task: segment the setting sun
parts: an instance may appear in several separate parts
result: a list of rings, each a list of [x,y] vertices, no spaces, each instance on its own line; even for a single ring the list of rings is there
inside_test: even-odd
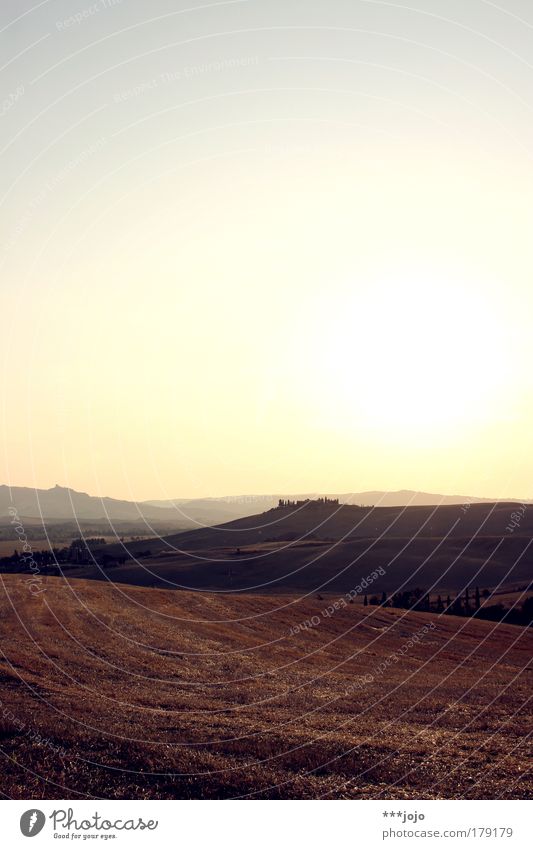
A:
[[[303,310],[294,337],[294,349],[280,370],[295,395],[315,422],[324,427],[346,432],[367,429],[386,439],[403,441],[438,438],[457,428],[470,430],[489,418],[498,417],[500,409],[507,403],[506,388],[512,378],[509,333],[496,302],[485,294],[479,282],[458,278],[456,273],[431,270],[424,271],[415,267],[382,277],[348,284],[311,301]]]

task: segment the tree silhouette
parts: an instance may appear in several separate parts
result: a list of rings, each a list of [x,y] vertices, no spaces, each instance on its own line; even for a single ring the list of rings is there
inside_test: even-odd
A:
[[[533,622],[533,596],[531,596],[525,600],[522,606],[521,612],[521,616],[522,624],[527,625],[531,625]]]
[[[452,611],[453,615],[460,616],[463,614],[461,599],[460,596],[456,596],[456,597],[452,605]]]

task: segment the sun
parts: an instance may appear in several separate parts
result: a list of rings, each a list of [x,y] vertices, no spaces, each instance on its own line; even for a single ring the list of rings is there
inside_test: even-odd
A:
[[[402,438],[410,434],[416,439],[423,433],[435,435],[456,428],[471,427],[486,419],[500,402],[508,371],[504,328],[496,306],[482,289],[469,281],[435,271],[415,274],[411,271],[374,280],[367,287],[345,286],[315,300],[301,316],[301,325],[295,334],[293,359],[297,362],[294,387],[302,395],[316,423],[342,430],[358,428]]]

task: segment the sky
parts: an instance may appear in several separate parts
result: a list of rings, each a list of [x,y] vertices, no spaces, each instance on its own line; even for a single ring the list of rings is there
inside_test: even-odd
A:
[[[0,10],[0,315],[1,421],[0,482],[34,487],[69,486],[81,491],[135,500],[280,492],[335,492],[407,488],[452,494],[533,498],[532,258],[533,10],[528,0],[413,0],[408,4],[367,0],[247,0],[204,3],[163,0],[3,0]]]

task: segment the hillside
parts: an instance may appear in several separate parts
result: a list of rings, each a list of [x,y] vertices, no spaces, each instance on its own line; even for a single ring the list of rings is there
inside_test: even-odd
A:
[[[248,495],[214,498],[160,500],[139,502],[94,496],[58,485],[49,489],[37,489],[29,487],[10,487],[0,484],[0,521],[7,516],[10,508],[14,505],[19,515],[27,520],[66,521],[76,520],[82,522],[99,520],[120,521],[148,521],[171,523],[181,528],[193,528],[199,525],[213,525],[254,515],[277,506],[280,497],[294,499],[314,498],[314,495]],[[480,503],[489,500],[457,496],[448,496],[405,490],[395,492],[371,491],[344,494],[335,496],[341,503],[375,505],[386,507]]]
[[[425,589],[442,592],[462,592],[468,587],[497,587],[502,584],[522,586],[531,584],[531,538],[515,537],[504,540],[492,537],[483,537],[475,540],[455,538],[445,542],[439,539],[394,538],[379,540],[355,540],[342,543],[300,542],[269,544],[241,548],[238,556],[233,547],[199,550],[189,553],[170,553],[128,560],[125,564],[111,567],[85,566],[72,573],[80,577],[152,587],[195,590],[206,589],[227,592],[259,592],[263,593],[296,592],[349,592],[375,571],[380,570],[368,586],[368,593],[389,594],[419,586]]]
[[[382,506],[418,506],[473,503],[493,503],[495,499],[456,495],[445,495],[405,489],[396,491],[368,490],[357,492],[329,494],[344,504],[356,504]],[[313,499],[317,497],[317,493],[281,493],[269,495],[253,495],[225,496],[200,499],[185,499],[181,498],[149,501],[145,503],[163,507],[186,506],[188,512],[195,509],[223,508],[229,512],[233,512],[236,518],[257,513],[260,508],[267,509],[277,506],[279,498],[288,498],[292,500]]]
[[[530,798],[533,788],[526,732],[531,729],[531,629],[380,608],[366,612],[361,606],[348,604],[333,615],[323,615],[328,600],[182,593],[46,578],[40,595],[31,595],[22,576],[2,576],[0,616],[2,703],[3,792],[13,798],[369,798],[404,799],[457,798]]]
[[[519,506],[515,502],[459,505],[402,507],[373,507],[365,508],[349,505],[317,505],[312,502],[305,506],[273,508],[269,511],[216,526],[183,532],[152,541],[150,547],[153,552],[161,551],[184,552],[225,547],[239,547],[286,540],[345,540],[351,538],[393,538],[432,537],[464,538],[476,535],[502,536],[510,533],[507,528]],[[520,534],[533,534],[533,510],[526,510],[520,521],[519,530]],[[147,547],[142,541],[127,546],[132,554]]]
[[[168,509],[105,497],[97,497],[65,487],[57,486],[45,490],[26,487],[11,487],[0,485],[0,517],[4,519],[9,516],[9,511],[13,506],[17,511],[20,518],[29,519],[89,521],[100,520],[141,522],[148,520],[168,523],[173,520],[182,526],[193,523],[183,521],[184,517],[176,509],[173,514]]]
[[[466,510],[459,506],[363,509],[352,506],[311,505],[299,508],[284,507],[215,527],[175,534],[167,537],[105,547],[96,553],[96,565],[82,569],[78,574],[83,577],[149,586],[229,591],[294,592],[332,591],[348,592],[376,569],[381,570],[370,591],[392,593],[401,588],[423,587],[444,591],[463,591],[467,586],[496,587],[502,584],[529,585],[531,577],[533,521],[530,512],[523,514],[519,527],[507,530],[518,507],[512,504],[476,504]],[[125,564],[111,569],[99,568],[106,558],[115,555],[132,557]]]

